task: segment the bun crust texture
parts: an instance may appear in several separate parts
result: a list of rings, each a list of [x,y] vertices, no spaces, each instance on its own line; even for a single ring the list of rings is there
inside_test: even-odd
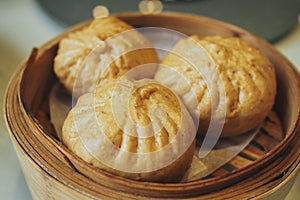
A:
[[[232,37],[210,36],[202,38],[195,35],[188,38],[180,40],[166,57],[161,61],[161,66],[155,76],[156,80],[174,90],[181,98],[191,114],[195,121],[199,122],[199,127],[198,131],[200,135],[204,135],[213,120],[215,126],[222,127],[221,137],[233,136],[244,133],[258,126],[265,118],[271,109],[275,101],[276,89],[276,84],[275,71],[273,66],[266,56],[261,53],[257,48],[240,38]],[[188,84],[182,83],[183,78]]]
[[[67,147],[85,161],[101,169],[130,179],[147,181],[162,182],[173,182],[180,181],[187,170],[190,166],[195,148],[195,141],[196,129],[190,115],[185,107],[176,94],[166,87],[153,80],[148,79],[144,79],[137,81],[132,81],[125,79],[114,79],[104,82],[96,88],[95,93],[88,93],[79,97],[77,103],[70,112],[63,125],[62,140]]]

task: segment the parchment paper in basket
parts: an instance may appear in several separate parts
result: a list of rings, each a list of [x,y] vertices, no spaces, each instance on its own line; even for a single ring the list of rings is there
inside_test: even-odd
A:
[[[195,180],[200,179],[209,175],[228,162],[232,159],[244,149],[254,138],[261,128],[259,127],[239,136],[235,136],[230,138],[224,138],[219,140],[214,148],[203,158],[198,158],[200,148],[198,147],[196,148],[194,156],[190,168],[187,172],[182,181],[183,182],[187,182]]]
[[[56,84],[52,89],[49,99],[50,114],[51,122],[53,125],[55,129],[58,138],[61,140],[62,132],[62,128],[64,121],[67,116],[68,112],[71,110],[72,106],[72,98],[66,90],[61,84]]]

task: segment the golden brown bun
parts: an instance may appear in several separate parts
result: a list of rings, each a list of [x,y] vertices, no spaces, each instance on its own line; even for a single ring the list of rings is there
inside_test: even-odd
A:
[[[131,26],[120,20],[114,17],[106,17],[104,18],[94,19],[88,27],[70,34],[65,38],[60,41],[58,52],[54,64],[54,70],[57,76],[71,94],[79,96],[87,92],[92,92],[95,88],[99,81],[112,78],[117,78],[125,73],[132,68],[147,63],[158,63],[158,58],[156,52],[152,47],[148,40]],[[155,73],[155,69],[151,68],[148,73],[149,77]]]
[[[225,123],[222,132],[221,137],[237,135],[253,129],[261,123],[271,109],[275,101],[276,87],[275,71],[269,60],[255,47],[240,38],[230,37],[211,36],[202,38],[198,36],[192,36],[178,42],[169,54],[165,57],[161,63],[163,67],[160,68],[155,76],[155,79],[174,90],[180,96],[194,118],[200,117],[199,126],[199,133],[204,135],[210,122],[212,108],[211,97],[215,97],[218,106],[223,106],[226,111]],[[216,126],[222,126],[222,114],[217,112],[213,117]],[[169,68],[174,70],[187,81],[187,84],[183,84],[179,76],[170,72]],[[224,94],[224,104],[220,104],[220,95]],[[221,84],[218,84],[214,76],[220,77]],[[195,98],[193,103],[192,98],[193,94]],[[206,83],[211,81],[210,85]]]
[[[172,182],[179,181],[189,167],[194,153],[196,129],[190,115],[175,93],[163,86],[152,80],[144,79],[137,81],[121,80],[113,79],[102,83],[104,84],[98,87],[94,93],[88,93],[79,97],[77,104],[70,112],[63,125],[62,140],[64,144],[85,161],[95,166],[112,173],[128,178],[138,180],[161,182]]]

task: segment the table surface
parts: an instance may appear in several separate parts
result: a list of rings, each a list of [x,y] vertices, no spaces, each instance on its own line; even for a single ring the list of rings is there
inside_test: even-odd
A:
[[[0,102],[3,106],[3,98],[5,89],[9,79],[19,63],[26,57],[34,46],[38,46],[65,30],[67,27],[49,18],[41,9],[34,0],[1,0],[0,3]],[[5,124],[3,117],[3,110],[0,108],[0,189],[1,199],[12,200],[27,200],[31,199],[29,192],[11,143]],[[274,46],[283,54],[300,70],[300,25],[297,25],[291,32],[278,42]],[[293,200],[300,199],[300,175],[298,175],[296,182],[285,200]]]

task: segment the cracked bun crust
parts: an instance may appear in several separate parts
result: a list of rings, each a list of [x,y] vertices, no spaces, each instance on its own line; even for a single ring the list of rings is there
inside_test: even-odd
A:
[[[138,180],[161,182],[175,182],[180,180],[190,166],[194,152],[196,129],[192,119],[185,107],[176,94],[169,89],[153,80],[148,79],[144,79],[137,81],[132,81],[125,79],[112,79],[108,81],[105,81],[97,87],[94,93],[88,93],[83,95],[79,98],[77,103],[70,112],[63,125],[62,140],[66,146],[84,160],[89,163],[106,171],[128,178]]]
[[[131,26],[120,20],[114,17],[106,17],[104,18],[94,19],[88,27],[70,34],[60,42],[58,52],[54,62],[54,69],[55,73],[60,80],[71,94],[75,96],[79,96],[87,92],[92,92],[95,88],[98,82],[106,79],[117,78],[125,73],[132,68],[143,64],[152,63],[158,63],[158,58],[156,52],[148,40],[141,34]],[[148,72],[149,77],[153,76],[155,72],[155,68],[151,68]]]
[[[237,135],[248,131],[259,125],[264,119],[274,104],[276,91],[276,81],[274,68],[266,56],[263,55],[257,48],[240,38],[215,36],[201,37],[194,35],[189,38],[179,41],[168,55],[163,59],[161,63],[164,68],[160,68],[155,76],[155,79],[174,90],[180,96],[194,118],[200,117],[198,133],[205,134],[212,116],[211,114],[212,108],[211,98],[215,96],[215,91],[211,88],[216,88],[224,92],[225,99],[223,107],[226,111],[225,123],[221,135],[223,137]],[[168,75],[166,68],[171,68],[186,79],[190,86],[187,87],[179,81],[180,78],[175,75]],[[212,81],[210,86],[206,82],[215,79],[209,75],[216,73],[222,84]],[[218,121],[222,118],[221,114],[217,113],[212,118],[219,126]],[[191,102],[191,95],[195,95],[196,103]],[[211,73],[212,69],[216,71]],[[198,47],[194,47],[196,43]],[[198,48],[200,51],[195,50]]]

